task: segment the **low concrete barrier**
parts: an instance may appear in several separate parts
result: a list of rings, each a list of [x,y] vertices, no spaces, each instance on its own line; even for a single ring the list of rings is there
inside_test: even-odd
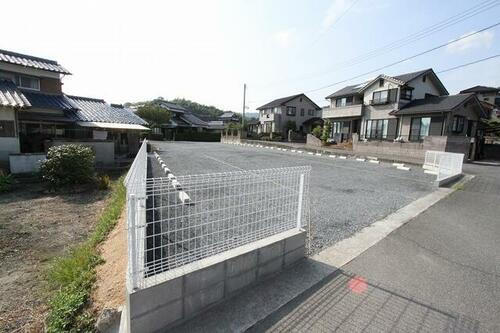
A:
[[[128,295],[127,300],[128,332],[152,332],[163,331],[178,325],[257,282],[272,276],[305,257],[305,249],[306,231],[296,229],[272,236],[208,258],[162,273],[168,277],[166,281],[148,288],[135,291]]]
[[[13,154],[9,155],[10,172],[14,174],[25,173],[35,173],[39,171],[40,165],[41,162],[46,159],[46,154],[42,153],[33,153],[31,154]]]

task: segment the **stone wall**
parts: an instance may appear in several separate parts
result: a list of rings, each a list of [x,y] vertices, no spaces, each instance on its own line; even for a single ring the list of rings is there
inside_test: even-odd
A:
[[[323,146],[323,142],[319,139],[313,135],[311,134],[307,134],[306,143],[308,145],[316,147],[321,147]]]

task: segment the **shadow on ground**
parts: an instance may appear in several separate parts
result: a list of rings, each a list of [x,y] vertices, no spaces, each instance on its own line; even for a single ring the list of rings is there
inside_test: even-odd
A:
[[[312,288],[304,292],[279,310],[248,330],[248,332],[330,332],[334,331],[359,332],[478,332],[479,322],[461,315],[441,310],[395,291],[387,289],[379,284],[338,269]]]

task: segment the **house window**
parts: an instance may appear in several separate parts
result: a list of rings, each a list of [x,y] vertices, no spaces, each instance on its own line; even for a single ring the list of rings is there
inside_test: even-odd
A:
[[[382,79],[379,79],[379,87],[383,87],[384,85],[384,79],[380,78]]]
[[[305,114],[305,109],[303,108],[301,108],[300,113],[301,116],[304,116]]]
[[[422,82],[426,82],[426,75],[423,75],[422,80]]]
[[[412,89],[407,88],[405,87],[406,88],[401,88],[400,93],[400,99],[411,100],[412,96]]]
[[[314,116],[314,109],[308,109],[308,115],[310,116]]]
[[[17,76],[16,81],[17,86],[24,89],[36,90],[39,91],[40,89],[40,81],[38,78],[26,76]]]
[[[345,106],[352,105],[353,101],[353,96],[347,96],[349,97],[337,98],[336,101],[336,107],[341,107]]]
[[[385,104],[391,102],[395,102],[397,97],[397,88],[393,89],[377,91],[373,92],[373,96],[372,100],[370,104],[374,105],[381,104]]]
[[[301,102],[302,102],[302,97],[298,100]]]
[[[428,136],[429,134],[430,127],[431,123],[431,118],[429,117],[419,117],[417,118],[412,118],[411,120],[410,131],[410,141],[419,141],[424,137]]]
[[[452,128],[452,132],[457,133],[462,133],[464,129],[465,117],[461,116],[454,116],[453,119]]]
[[[398,119],[394,118],[390,118],[392,119],[387,119],[367,120],[365,130],[365,138],[370,139],[384,139],[393,140],[397,137],[398,123]]]
[[[296,107],[287,106],[286,110],[286,114],[289,116],[295,116],[296,114]]]
[[[13,137],[15,136],[15,132],[14,121],[2,121],[4,120],[0,121],[0,137]]]

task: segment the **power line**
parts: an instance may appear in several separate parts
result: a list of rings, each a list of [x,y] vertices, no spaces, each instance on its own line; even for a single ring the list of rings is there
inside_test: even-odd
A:
[[[334,86],[335,85],[342,83],[374,73],[387,68],[415,58],[420,56],[442,48],[459,41],[493,28],[500,25],[500,21],[496,23],[484,28],[472,33],[463,36],[455,39],[446,43],[439,45],[416,54],[402,59],[387,65],[382,66],[378,68],[350,78],[346,79],[330,84],[314,89],[309,90],[304,93],[308,93],[317,91]]]
[[[345,64],[344,69],[362,63],[410,44],[436,33],[486,11],[500,4],[500,0],[487,0],[466,10],[414,33],[368,52],[345,61],[337,63],[333,66]],[[339,70],[338,68],[333,70],[329,70],[314,74],[296,77],[293,79],[304,79],[311,78],[315,76],[322,76]],[[275,84],[279,84],[288,80],[281,80],[264,86],[269,86]]]
[[[438,74],[444,73],[468,66],[482,62],[499,57],[500,57],[500,54],[499,54],[484,58],[471,62],[463,64],[453,67],[443,70],[436,72]]]

